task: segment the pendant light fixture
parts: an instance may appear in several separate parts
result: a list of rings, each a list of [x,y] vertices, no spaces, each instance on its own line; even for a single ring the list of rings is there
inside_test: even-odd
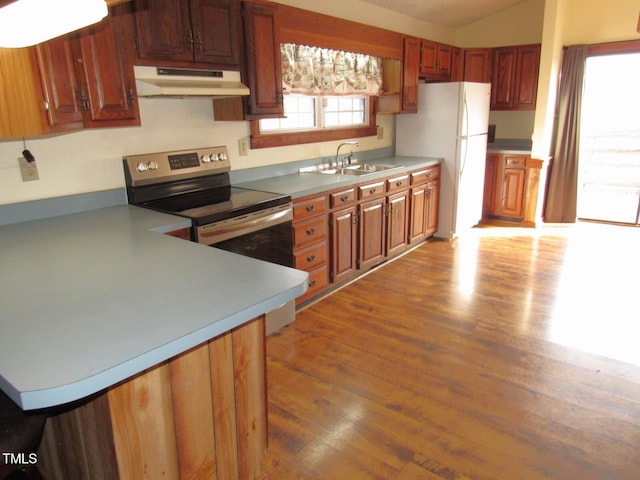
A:
[[[98,22],[108,14],[108,8],[105,0],[15,0],[0,8],[0,47],[9,48],[18,48],[31,46]]]

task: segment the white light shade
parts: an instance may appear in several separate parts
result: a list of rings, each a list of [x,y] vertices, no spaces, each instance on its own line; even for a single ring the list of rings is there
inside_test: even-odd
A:
[[[0,9],[0,47],[11,48],[19,48],[35,45],[42,42],[98,22],[108,14],[108,8],[104,0],[17,0],[16,1]]]

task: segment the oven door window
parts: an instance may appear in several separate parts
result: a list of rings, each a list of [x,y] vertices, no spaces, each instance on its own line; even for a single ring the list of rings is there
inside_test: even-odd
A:
[[[246,256],[293,268],[294,264],[293,249],[293,230],[291,221],[283,223],[216,243],[212,245],[213,247]]]

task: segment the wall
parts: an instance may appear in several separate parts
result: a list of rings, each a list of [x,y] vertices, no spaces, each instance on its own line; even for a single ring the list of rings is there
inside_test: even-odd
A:
[[[553,123],[556,94],[562,58],[562,47],[577,44],[591,44],[640,39],[640,33],[636,31],[640,6],[636,0],[617,0],[613,2],[602,2],[598,0],[546,0],[538,97],[533,137],[533,155],[543,159],[551,153]]]
[[[640,39],[640,35],[637,31],[638,19],[640,12],[640,2],[636,0],[617,0],[606,2],[599,0],[566,0],[568,14],[565,20],[562,33],[564,45],[604,43],[616,41]]]
[[[456,33],[456,45],[465,48],[491,48],[500,46],[524,44],[541,43],[542,37],[544,14],[544,0],[528,0],[460,29]],[[498,111],[491,111],[489,122],[496,125],[496,139],[531,139],[534,127],[535,112],[529,111],[518,112]]]
[[[39,139],[26,139],[26,145],[36,158],[40,181],[22,182],[17,159],[24,148],[22,141],[0,141],[0,205],[38,199],[124,187],[122,160],[123,155],[219,145],[227,145],[234,170],[325,156],[334,155],[338,141],[278,148],[250,150],[248,156],[240,157],[238,153],[238,140],[249,135],[249,122],[217,122],[213,120],[212,102],[206,99],[186,100],[140,98],[142,127],[87,130],[74,133]],[[372,137],[361,139],[359,150],[363,151],[392,146],[394,134],[394,120],[392,116],[380,115],[377,122],[383,127],[384,135],[382,140]]]
[[[444,43],[455,44],[456,33],[455,29],[439,26],[399,13],[391,11],[375,5],[357,0],[325,0],[313,2],[308,0],[272,0],[274,2],[352,21],[414,36],[421,38],[426,38]]]
[[[542,38],[545,0],[528,0],[467,26],[457,30],[455,40],[457,46],[464,48],[482,47],[489,48],[510,45],[540,43]]]

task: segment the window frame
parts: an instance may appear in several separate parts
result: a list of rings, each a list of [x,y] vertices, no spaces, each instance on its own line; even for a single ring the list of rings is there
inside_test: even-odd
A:
[[[361,137],[373,136],[377,135],[377,130],[375,108],[375,98],[370,96],[369,99],[369,125],[348,127],[332,128],[326,128],[311,130],[276,133],[264,133],[260,132],[259,119],[250,120],[250,137],[252,149],[277,147],[337,140]]]

